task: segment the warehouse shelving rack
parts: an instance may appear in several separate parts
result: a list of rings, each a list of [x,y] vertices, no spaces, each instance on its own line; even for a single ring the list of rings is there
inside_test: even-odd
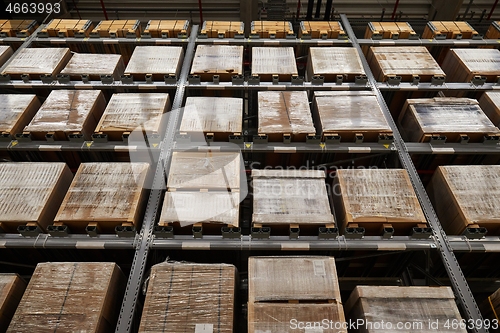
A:
[[[130,83],[115,82],[110,84],[95,81],[88,83],[79,82],[59,83],[55,81],[49,84],[34,80],[26,83],[22,81],[0,82],[0,89],[28,89],[39,88],[62,89],[107,89],[111,90],[128,89],[141,91],[175,89],[175,96],[165,138],[157,147],[130,146],[124,142],[48,142],[13,140],[0,143],[0,151],[22,152],[65,151],[111,152],[146,151],[153,149],[159,156],[142,226],[139,233],[131,237],[120,237],[116,235],[99,235],[95,237],[73,234],[57,237],[42,233],[35,237],[25,237],[15,234],[0,234],[0,248],[15,249],[65,249],[88,250],[129,249],[135,252],[117,327],[115,332],[130,332],[135,318],[138,298],[145,272],[149,251],[158,249],[179,250],[205,250],[336,251],[361,250],[382,252],[397,251],[434,251],[440,254],[458,300],[467,318],[481,319],[481,315],[453,252],[500,252],[500,237],[488,236],[481,239],[469,239],[464,236],[447,236],[441,226],[411,160],[410,154],[500,154],[500,144],[459,144],[405,143],[401,138],[382,95],[381,91],[432,91],[455,90],[479,91],[500,89],[500,84],[445,83],[441,85],[401,83],[396,85],[376,82],[362,53],[361,46],[379,45],[469,47],[500,45],[498,40],[376,40],[356,39],[347,18],[342,14],[342,23],[348,34],[348,40],[250,39],[209,39],[197,38],[198,26],[194,26],[188,39],[100,38],[39,38],[34,34],[26,39],[14,38],[0,39],[0,43],[23,42],[21,48],[29,47],[32,43],[58,46],[67,43],[182,45],[186,48],[181,74],[176,84],[136,82]],[[361,239],[354,239],[343,236],[327,239],[305,236],[295,239],[284,236],[271,236],[267,239],[257,239],[247,235],[236,238],[225,238],[221,236],[204,236],[200,239],[184,235],[176,235],[172,238],[155,237],[153,230],[161,208],[162,189],[166,186],[164,174],[168,169],[172,153],[175,149],[175,135],[181,115],[181,108],[186,92],[190,89],[249,91],[280,90],[369,90],[375,93],[394,132],[394,144],[366,143],[274,143],[258,144],[247,142],[236,145],[243,152],[274,153],[297,153],[304,152],[364,154],[389,154],[399,157],[400,162],[409,173],[414,187],[433,233],[431,238],[416,238],[409,236],[395,236],[389,239],[382,236],[365,236]],[[367,84],[345,83],[332,83],[314,84],[307,82],[298,84],[262,82],[258,84],[210,83],[190,83],[188,76],[195,49],[197,44],[260,46],[327,46],[338,45],[355,47],[361,56],[368,79]],[[217,150],[216,143],[210,147]],[[198,150],[207,150],[206,145]],[[477,332],[487,332],[478,328]]]

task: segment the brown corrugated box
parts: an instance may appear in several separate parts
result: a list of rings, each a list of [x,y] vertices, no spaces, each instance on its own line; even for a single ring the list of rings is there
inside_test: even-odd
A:
[[[339,35],[344,36],[345,32],[341,26],[340,22],[334,21],[301,21],[301,27],[299,31],[299,38],[303,38],[303,35],[308,34],[310,38],[317,39],[322,38],[335,39],[339,38]]]
[[[447,82],[469,82],[476,76],[483,76],[486,78],[486,82],[496,82],[500,73],[500,51],[497,49],[450,49],[447,53],[441,66],[446,74]]]
[[[45,140],[47,133],[54,133],[54,140],[67,140],[72,133],[77,133],[83,135],[84,140],[91,140],[91,136],[95,129],[105,109],[106,103],[103,93],[98,90],[54,90],[53,89],[32,120],[24,129],[25,132],[30,132],[33,139],[38,140]]]
[[[144,187],[150,166],[146,163],[118,163],[82,163],[79,168],[55,218],[54,222],[68,226],[73,233],[83,232],[87,225],[96,225],[99,232],[113,233],[116,226],[125,225],[139,227],[146,198]]]
[[[118,315],[126,280],[119,267],[113,263],[99,263],[55,262],[38,264],[34,272],[7,332],[12,333],[57,332],[73,332],[106,333],[114,331]]]
[[[481,96],[479,100],[479,104],[484,113],[485,113],[495,126],[500,126],[500,92],[492,91],[487,91]]]
[[[363,320],[368,323],[360,325],[353,332],[367,333],[406,332],[421,332],[425,333],[444,332],[467,333],[465,329],[451,327],[452,322],[460,323],[462,319],[458,309],[452,289],[448,287],[409,287],[387,286],[357,286],[352,293],[344,307],[347,318],[352,322]],[[411,325],[400,329],[396,328],[399,323],[403,325]],[[437,327],[429,326],[437,322]],[[445,328],[447,322],[451,325]]]
[[[244,35],[244,23],[237,21],[205,21],[202,28],[201,33],[206,33],[208,38],[217,38],[221,37],[228,38],[234,38],[236,34]]]
[[[234,309],[237,271],[233,265],[221,264],[200,264],[165,262],[152,267],[139,329],[139,333],[176,332],[188,332],[233,333],[234,325]]]
[[[289,35],[295,36],[294,35],[293,27],[291,22],[285,21],[252,21],[250,31],[251,29],[251,34],[258,34],[260,38],[270,38],[273,36],[276,38],[285,38]]]
[[[17,274],[2,273],[0,276],[0,332],[4,332],[6,331],[18,305],[21,299],[26,288],[26,282],[20,278]]]
[[[475,165],[477,166],[460,166],[439,166],[436,171],[427,189],[430,198],[433,203],[441,223],[446,233],[453,235],[460,235],[468,227],[474,227],[474,225],[487,228],[489,234],[497,234],[500,230],[500,219],[498,215],[500,204],[498,198],[500,194],[500,166],[493,165],[489,166]]]
[[[364,39],[372,38],[373,35],[380,35],[381,38],[386,39],[407,39],[414,36],[417,37],[415,32],[408,22],[369,22],[365,31]]]
[[[170,38],[178,38],[180,34],[181,36],[185,36],[189,35],[190,28],[188,20],[150,20],[145,30],[144,29],[144,34],[148,34],[153,38],[163,38],[161,37]]]
[[[500,130],[496,127],[492,123],[480,108],[477,101],[473,99],[448,97],[438,97],[426,99],[407,99],[399,117],[398,122],[405,140],[413,142],[426,142],[430,141],[432,135],[443,135],[447,137],[447,142],[459,142],[462,134],[469,136],[469,142],[482,142],[484,135],[500,135]]]
[[[291,80],[292,75],[298,75],[294,51],[292,47],[252,47],[252,55],[251,74],[259,76],[261,81],[271,81],[274,74],[279,76],[279,81],[288,82]]]
[[[218,75],[221,81],[230,81],[233,75],[243,75],[243,46],[227,45],[198,45],[194,57],[190,74],[193,75],[199,75],[202,81],[213,81],[213,75]]]
[[[178,76],[182,65],[184,51],[182,47],[172,46],[136,46],[128,64],[125,70],[125,74],[129,74],[133,76],[135,80],[141,81],[145,80],[145,75],[152,74],[153,79],[156,81],[164,81],[164,75],[173,75]]]
[[[0,45],[0,68],[13,54],[13,50],[10,46],[4,45]]]
[[[39,79],[42,74],[48,74],[54,77],[62,70],[71,58],[71,53],[69,48],[24,48],[19,52],[7,66],[1,74],[9,74],[14,79],[20,79],[22,74],[28,74],[31,79]]]
[[[90,31],[92,30],[93,26],[90,20],[66,19],[53,19],[45,28],[40,31],[47,33],[49,37],[75,37],[75,34],[80,34],[85,37],[89,37]]]
[[[427,23],[421,38],[430,39],[443,36],[447,39],[453,39],[457,38],[470,39],[478,35],[478,32],[473,29],[467,22],[459,21],[431,21]]]
[[[354,82],[356,77],[357,76],[365,74],[359,55],[356,49],[351,47],[311,47],[309,50],[309,58],[306,70],[307,76],[307,80],[310,81],[314,75],[319,75],[324,77],[326,82],[335,82],[338,75],[342,76],[344,82]]]
[[[40,103],[38,99],[35,95],[27,94],[4,94],[0,96],[0,132],[9,134],[13,138],[16,133],[21,133],[24,128],[32,119],[40,107]]]
[[[121,55],[111,54],[97,54],[75,53],[64,69],[60,73],[69,75],[71,80],[81,80],[81,75],[88,75],[90,80],[100,80],[100,75],[111,75],[115,80],[119,80],[125,69],[123,59]]]
[[[0,227],[6,232],[17,232],[17,226],[33,223],[43,229],[52,223],[56,213],[72,180],[72,175],[65,163],[27,162],[17,162],[13,163],[0,163],[0,196],[3,198],[0,204]]]
[[[0,37],[27,37],[33,33],[38,26],[37,22],[33,20],[0,20]]]

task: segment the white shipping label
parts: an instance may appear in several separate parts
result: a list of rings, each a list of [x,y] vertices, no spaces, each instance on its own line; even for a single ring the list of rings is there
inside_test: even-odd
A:
[[[195,332],[193,333],[213,333],[213,324],[196,324],[195,328]]]
[[[325,262],[321,260],[313,260],[314,275],[318,275],[322,276],[326,275]]]

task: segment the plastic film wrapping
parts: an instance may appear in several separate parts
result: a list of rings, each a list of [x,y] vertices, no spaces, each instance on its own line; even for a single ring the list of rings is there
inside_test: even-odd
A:
[[[99,77],[101,75],[113,75],[113,79],[119,79],[124,71],[124,63],[121,55],[113,54],[84,54],[75,53],[64,69],[61,72],[61,74],[67,74],[71,76],[86,75],[95,76]]]
[[[94,91],[90,90],[53,90],[49,95],[36,114],[31,122],[25,127],[24,131],[33,132],[82,132],[86,139],[90,139],[90,134],[94,131],[95,127],[105,108],[105,100],[102,92],[98,90]]]
[[[258,134],[315,134],[316,132],[313,123],[307,95],[306,91],[285,91],[281,92],[275,91],[262,91],[258,93],[258,119],[259,123],[258,130]]]
[[[187,97],[179,132],[212,133],[225,133],[229,135],[236,133],[242,133],[243,115],[243,99],[239,98],[217,97]],[[224,139],[227,141],[227,137]]]
[[[9,132],[13,137],[16,133],[20,133],[25,126],[30,122],[40,106],[40,103],[38,99],[35,95],[27,94],[5,94],[0,96],[0,132]]]
[[[64,67],[69,60],[71,56],[69,48],[23,48],[7,66],[2,73],[14,75],[27,74],[38,75],[45,74],[49,74],[53,75],[58,74],[60,70]]]
[[[479,104],[481,108],[488,117],[493,123],[497,128],[500,124],[500,92],[492,91],[494,92],[488,91],[481,96],[479,100]]]
[[[337,133],[344,130],[348,133],[367,133],[374,132],[375,136],[380,132],[392,132],[390,127],[375,96],[369,92],[345,92],[340,91],[336,92],[315,92],[315,104],[319,117],[322,129],[322,133]]]
[[[142,315],[139,333],[176,332],[233,333],[235,289],[236,285],[236,269],[233,265],[221,264],[197,264],[174,262],[165,262],[152,267]]]
[[[88,222],[98,223],[100,227],[114,230],[115,226],[124,223],[131,223],[137,226],[141,211],[141,205],[144,198],[143,188],[149,167],[148,163],[82,163],[79,168],[59,210],[54,222],[61,222],[71,227],[72,224],[84,228]]]
[[[183,227],[197,223],[214,223],[227,224],[238,228],[240,195],[239,192],[228,192],[224,191],[218,192],[197,192],[175,191],[173,192],[166,192],[160,219],[160,223],[170,223],[179,222],[180,226]]]
[[[296,75],[298,74],[293,47],[252,47],[252,67],[251,71],[252,75],[263,75],[267,74],[270,75],[275,74]]]
[[[411,221],[425,223],[426,219],[422,211],[406,170],[400,169],[348,169],[337,171],[339,189],[334,189],[334,193],[340,193],[344,212],[343,220],[343,224],[369,221],[394,223],[399,222],[407,222]]]
[[[429,195],[433,202],[439,217],[442,222],[444,228],[451,234],[459,234],[468,226],[474,224],[487,228],[489,232],[497,231],[500,227],[500,217],[497,215],[500,208],[500,203],[498,199],[500,192],[500,166],[477,166],[440,166],[432,179],[432,184],[428,187]]]
[[[5,231],[11,231],[15,232],[18,225],[23,225],[29,222],[37,222],[42,228],[51,223],[69,185],[72,177],[70,170],[65,163],[57,163],[53,162],[49,163],[41,162],[32,163],[28,162],[18,162],[14,163],[0,163],[0,224]]]
[[[239,153],[227,152],[173,152],[172,159],[169,171],[167,185],[169,189],[210,189],[225,190],[229,189],[234,190],[240,188],[240,172],[242,159]]]
[[[450,52],[455,54],[471,73],[481,74],[485,74],[500,75],[500,51],[497,49],[451,49]]]
[[[96,132],[102,131],[107,132],[109,131],[114,132],[133,131],[140,126],[142,131],[149,133],[153,132],[158,133],[160,132],[163,119],[163,114],[170,109],[170,100],[168,94],[160,93],[119,93],[113,94],[96,129]]]
[[[499,129],[491,122],[481,109],[476,100],[464,98],[437,98],[428,99],[408,99],[404,109],[400,117],[400,124],[406,135],[408,140],[416,142],[422,141],[425,134],[440,134],[447,135],[449,139],[453,140],[453,136],[457,136],[461,134],[475,135],[472,140],[477,141],[475,137],[478,136],[482,140],[482,134],[491,133],[500,133]]]
[[[26,283],[16,274],[10,274],[2,273],[0,276],[0,331],[5,332],[11,320],[20,301],[22,297],[26,287]]]
[[[165,46],[136,46],[124,73],[135,74],[164,74],[162,75],[173,74],[178,75],[179,73],[183,58],[183,47]]]
[[[59,263],[44,263],[38,264],[34,272],[7,332],[12,333],[53,332],[78,332],[101,333],[109,332],[114,330],[122,294],[125,284],[125,278],[116,264],[112,263]]]
[[[0,45],[0,66],[4,66],[2,65],[13,55],[13,51],[11,47],[6,45]]]
[[[348,318],[352,321],[359,319],[372,323],[371,327],[368,323],[360,326],[358,332],[373,333],[396,333],[401,331],[430,333],[435,332],[455,332],[466,333],[468,330],[457,328],[445,327],[445,323],[455,321],[459,323],[462,319],[458,310],[451,288],[447,287],[406,287],[384,286],[357,286],[352,293],[344,308]],[[396,329],[399,323],[406,325],[405,329]],[[437,327],[431,326],[430,323],[437,323]],[[383,320],[387,325],[379,325]],[[388,324],[392,324],[392,330]]]
[[[320,171],[306,170],[252,170],[253,183],[253,214],[252,219],[254,223],[268,224],[286,224],[290,223],[309,224],[330,224],[335,222],[330,208],[324,177],[324,172]]]
[[[359,55],[355,49],[351,47],[311,47],[309,50],[309,59],[310,65],[309,75],[323,75],[334,74],[332,75],[340,74],[349,76],[365,74]]]
[[[222,79],[230,80],[232,75],[239,75],[243,74],[243,46],[223,45],[198,45],[196,51],[191,69],[191,74],[201,75],[203,80],[211,80],[214,74],[220,75]]]

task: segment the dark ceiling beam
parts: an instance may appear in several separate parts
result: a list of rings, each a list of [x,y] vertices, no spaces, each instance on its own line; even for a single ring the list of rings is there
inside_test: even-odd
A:
[[[457,17],[463,4],[463,0],[432,0],[432,1],[428,17],[429,21],[435,20],[440,21],[440,20],[445,21],[454,21]]]

